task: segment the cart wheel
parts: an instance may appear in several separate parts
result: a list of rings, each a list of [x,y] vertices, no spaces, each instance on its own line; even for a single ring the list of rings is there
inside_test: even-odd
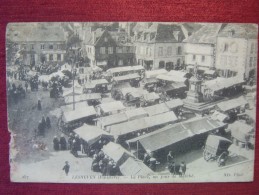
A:
[[[228,153],[226,152],[224,152],[218,157],[217,162],[218,166],[221,167],[219,166],[224,166],[226,162],[228,155]]]
[[[212,158],[212,154],[208,152],[206,151],[208,150],[204,150],[203,155],[204,159],[207,161],[208,161]]]

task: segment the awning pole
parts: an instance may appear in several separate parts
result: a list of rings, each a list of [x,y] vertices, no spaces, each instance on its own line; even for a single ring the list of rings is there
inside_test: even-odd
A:
[[[138,146],[138,142],[140,141],[137,141],[137,159],[138,157],[138,149],[139,151]]]

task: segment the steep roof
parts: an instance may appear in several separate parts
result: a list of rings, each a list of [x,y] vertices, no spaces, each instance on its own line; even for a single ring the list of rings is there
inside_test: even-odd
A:
[[[85,43],[87,45],[94,45],[98,42],[99,38],[103,35],[104,31],[102,28],[97,28],[96,30],[92,31],[91,30],[88,34],[87,32],[87,36],[85,36],[84,44]]]
[[[50,25],[44,25],[44,26],[40,24],[39,25],[32,23],[31,23],[22,27],[19,23],[19,25],[14,24],[9,27],[8,31],[10,39],[15,42],[33,42],[37,41],[42,42],[48,42],[55,41],[62,42],[66,41],[65,36],[65,34],[63,30],[60,26]]]
[[[216,43],[216,39],[219,32],[222,27],[223,27],[221,23],[209,23],[211,24],[207,24],[202,27],[192,35],[186,39],[185,38],[184,42],[193,43],[210,44],[214,44]]]
[[[236,38],[256,39],[257,39],[258,32],[258,28],[252,24],[235,24],[231,23],[233,24],[226,24],[224,28],[220,31],[218,36],[221,37],[229,37],[229,33],[232,32],[234,33],[231,36],[231,37]]]
[[[181,42],[185,37],[185,36],[182,29],[180,25],[174,24],[166,24],[156,23],[152,23],[152,25],[149,25],[148,28],[147,28],[140,30],[137,31],[137,42],[144,42],[153,43],[157,42],[161,43],[166,42]],[[136,28],[139,26],[137,25],[135,28]]]

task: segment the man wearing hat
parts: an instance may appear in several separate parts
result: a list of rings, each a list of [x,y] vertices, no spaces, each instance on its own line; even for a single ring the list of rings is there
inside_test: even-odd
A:
[[[70,166],[68,162],[69,161],[65,161],[65,165],[62,170],[64,170],[66,174],[66,176],[67,176],[69,172]]]

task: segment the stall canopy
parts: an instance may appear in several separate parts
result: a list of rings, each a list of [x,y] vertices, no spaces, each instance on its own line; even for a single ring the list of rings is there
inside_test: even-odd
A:
[[[185,82],[187,78],[178,76],[172,77],[174,76],[169,75],[165,75],[161,74],[162,75],[159,75],[156,77],[157,79],[171,82],[180,82],[184,83]]]
[[[154,92],[150,92],[152,93],[147,93],[143,95],[144,100],[147,101],[152,101],[159,100],[160,99],[159,95]]]
[[[207,75],[213,75],[217,72],[214,70],[205,70],[204,74]]]
[[[168,107],[167,107],[165,103],[160,103],[162,104],[151,105],[153,106],[144,107],[144,110],[149,114],[147,115],[151,116],[163,113],[168,112],[170,111]]]
[[[226,101],[221,102],[217,104],[217,106],[221,111],[226,112],[230,110],[238,108],[244,106],[248,105],[248,103],[242,95],[241,97],[233,99]]]
[[[81,138],[89,144],[87,145],[91,145],[97,142],[103,138],[104,138],[110,141],[114,141],[114,137],[108,133],[95,126],[92,126],[85,124],[84,125],[74,130],[74,134],[75,132]]]
[[[98,105],[100,108],[104,113],[108,113],[110,112],[124,110],[126,109],[124,105],[123,106],[122,102],[118,101],[116,101],[112,102],[105,103]]]
[[[132,158],[130,157],[119,167],[122,174],[122,175],[127,176],[148,176],[156,174],[147,166],[141,161],[137,159]]]
[[[184,83],[187,79],[186,77],[188,73],[179,71],[172,70],[166,74],[161,74],[156,77],[158,79],[167,81],[172,82],[180,82]]]
[[[98,85],[103,85],[108,84],[108,81],[105,79],[99,79],[97,80],[91,80],[91,82],[87,82],[84,86],[85,89],[93,89],[94,88]]]
[[[135,96],[139,97],[143,95],[149,93],[145,90],[143,90],[139,88],[129,87],[124,88],[120,89],[121,92],[124,97],[128,94],[133,94]]]
[[[132,73],[134,74],[130,74],[121,76],[114,77],[113,80],[117,82],[124,81],[126,81],[134,79],[140,78],[140,75],[136,73]]]
[[[217,77],[216,79],[205,81],[204,84],[205,88],[207,88],[215,92],[221,90],[237,85],[244,84],[244,80],[238,76],[234,77],[227,78]]]
[[[224,122],[227,118],[228,120],[228,116],[225,114],[221,113],[217,111],[215,111],[211,116],[212,119],[222,121],[220,122]]]
[[[143,146],[146,151],[148,150],[152,152],[153,152],[166,147],[174,144],[183,140],[187,139],[192,136],[193,136],[192,132],[182,126],[182,124],[176,124],[174,125],[169,125],[161,129],[151,133],[143,135],[133,139],[126,141],[129,143],[133,143],[139,141],[139,143]]]
[[[129,134],[127,133],[132,133],[145,129],[155,127],[161,125],[163,125],[177,121],[177,118],[173,112],[167,112],[169,113],[164,113],[157,115],[149,117],[142,118],[126,122],[115,125],[110,126],[110,133],[113,135],[119,136]]]
[[[63,97],[72,96],[74,95],[72,94],[76,95],[80,95],[83,94],[83,91],[81,87],[80,88],[76,87],[74,89],[74,94],[73,92],[73,88],[69,88],[68,90],[64,90],[63,95]]]
[[[185,122],[184,124],[183,122],[183,126],[187,129],[191,130],[193,134],[200,134],[212,131],[217,129],[224,128],[228,125],[217,120],[214,120],[210,118],[206,117],[207,118],[200,118]]]
[[[171,110],[175,109],[176,108],[184,106],[183,105],[183,101],[180,99],[175,99],[165,102],[165,105]]]
[[[121,67],[111,68],[106,71],[111,74],[125,72],[131,71],[135,71],[144,70],[144,67],[140,65],[137,65],[133,66],[127,66]]]
[[[240,141],[245,142],[246,142],[246,137],[254,131],[254,127],[251,126],[246,124],[239,121],[235,121],[235,122],[231,124],[230,123],[228,127],[231,131],[231,133],[232,137],[233,137]]]
[[[125,111],[126,117],[127,115],[128,120],[132,120],[140,118],[147,117],[148,115],[146,111],[142,108],[141,107],[139,108],[133,109]]]
[[[76,103],[84,101],[82,99],[82,95],[74,95],[74,97],[72,96],[68,96],[64,97],[65,104],[72,104],[74,101]]]
[[[186,78],[189,73],[181,71],[172,70],[166,74],[173,77],[177,77],[184,78],[186,79]]]
[[[146,71],[145,73],[145,77],[149,79],[150,78],[155,78],[159,75],[161,74],[165,74],[169,72],[168,71],[164,69],[159,69],[157,70]]]
[[[92,100],[100,100],[101,98],[101,97],[100,93],[90,93],[88,94],[76,95],[74,96],[75,100],[75,102],[80,102]],[[65,104],[69,104],[73,103],[73,96],[68,96],[64,98],[65,102]]]
[[[120,114],[115,114],[103,117],[101,117],[97,119],[98,121],[98,122],[102,128],[104,128],[108,126],[117,124],[128,121],[128,118],[126,114],[124,113],[118,113]]]
[[[79,103],[75,103],[75,110],[83,109],[87,109],[89,107],[87,103],[88,102],[77,102]],[[74,110],[73,109],[73,104],[69,104],[69,105],[62,106],[60,107],[63,112],[70,111]]]
[[[154,127],[157,126],[176,122],[178,119],[174,112],[173,111],[169,111],[171,112],[168,112],[160,114],[145,118],[147,125],[148,123],[148,128]]]
[[[86,108],[88,109],[81,109],[65,112],[63,114],[63,118],[64,122],[68,122],[67,123],[77,120],[91,116],[97,115],[96,114],[96,112],[93,106],[89,106],[89,107]]]
[[[118,166],[119,166],[125,162],[129,157],[134,157],[130,152],[125,149],[120,145],[112,142],[107,143],[109,144],[103,146],[102,150],[104,153],[106,155],[112,159],[117,165]]]
[[[161,129],[151,133],[143,135],[127,141],[129,143],[133,143],[139,141],[139,143],[143,146],[146,151],[149,150],[152,152],[172,145],[183,140],[185,140],[194,136],[194,135],[214,130],[221,127],[226,126],[225,124],[221,124],[221,125],[216,121],[211,120],[204,118],[200,119],[197,119],[190,122],[178,123],[173,125],[169,125]],[[218,124],[217,126],[215,125]]]
[[[131,133],[144,129],[148,128],[148,125],[145,119],[146,118],[141,118],[139,119],[138,119],[122,123],[115,125],[110,126],[110,134],[118,136],[124,135],[130,133]]]

